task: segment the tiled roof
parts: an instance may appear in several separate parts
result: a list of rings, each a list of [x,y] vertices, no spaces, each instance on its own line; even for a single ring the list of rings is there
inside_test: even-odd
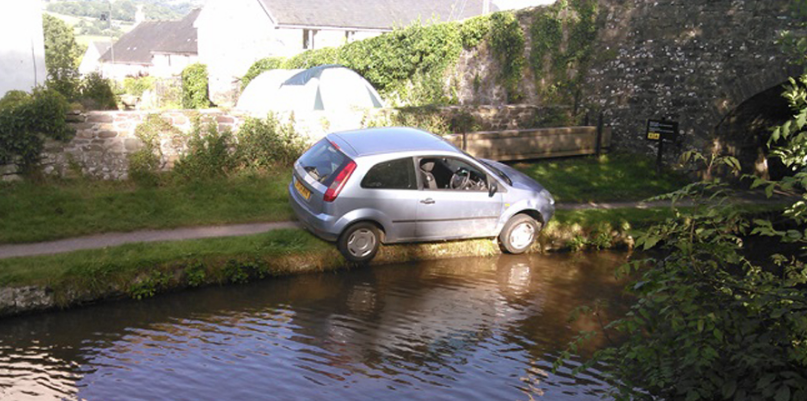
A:
[[[409,25],[419,19],[425,23],[436,17],[439,21],[460,20],[482,14],[482,0],[307,0],[303,3],[299,0],[259,0],[277,24],[284,26],[326,27],[341,28],[389,29]],[[491,11],[495,11],[495,6],[491,5]]]
[[[139,24],[131,31],[124,35],[107,51],[99,59],[104,62],[112,62],[114,50],[114,63],[151,64],[153,52],[162,53],[197,54],[197,33],[193,25],[201,10],[197,9],[193,11],[181,20],[177,21],[146,21]]]
[[[90,46],[94,46],[98,54],[102,55],[107,51],[108,51],[111,46],[111,42],[107,41],[92,41]]]

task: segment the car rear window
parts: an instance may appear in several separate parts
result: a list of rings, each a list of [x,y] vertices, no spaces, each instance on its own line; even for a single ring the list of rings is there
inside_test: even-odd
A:
[[[314,145],[300,157],[299,161],[304,170],[314,179],[323,184],[348,161],[347,157],[326,139],[322,139]]]
[[[361,183],[362,188],[383,189],[416,189],[416,178],[414,172],[414,162],[412,158],[406,158],[397,160],[382,162],[377,164],[370,169]]]

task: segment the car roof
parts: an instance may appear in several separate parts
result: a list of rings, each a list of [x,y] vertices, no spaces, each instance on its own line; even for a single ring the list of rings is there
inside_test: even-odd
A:
[[[442,151],[457,152],[457,148],[445,141],[437,135],[417,129],[404,127],[387,127],[383,128],[374,128],[333,133],[329,134],[328,138],[335,141],[347,153],[352,153],[351,157],[356,157],[406,151]]]

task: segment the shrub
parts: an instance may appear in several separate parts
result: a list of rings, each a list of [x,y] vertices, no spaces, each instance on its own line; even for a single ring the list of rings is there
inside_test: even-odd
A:
[[[124,93],[139,97],[143,95],[146,90],[154,90],[155,86],[155,77],[145,76],[147,77],[126,77],[123,82],[123,89]]]
[[[196,118],[188,144],[188,150],[177,162],[174,167],[174,175],[186,181],[194,181],[207,178],[224,176],[236,166],[236,156],[231,151],[232,139],[233,137],[229,129],[219,132],[216,122],[203,123],[200,118]]]
[[[79,86],[79,101],[85,109],[94,110],[112,110],[117,109],[117,104],[116,97],[108,80],[103,78],[99,73],[91,73],[82,80]]]
[[[280,57],[269,57],[257,61],[252,65],[241,79],[241,90],[245,89],[251,81],[262,73],[270,70],[283,68],[284,58]]]
[[[182,89],[183,93],[182,100],[182,107],[188,109],[197,109],[210,107],[208,88],[208,74],[206,65],[199,63],[187,66],[182,72]]]
[[[178,134],[179,130],[172,125],[169,121],[156,114],[150,114],[146,118],[135,130],[135,136],[142,141],[143,147],[128,155],[128,175],[130,179],[139,185],[148,186],[156,186],[159,180],[158,173],[161,169],[162,157],[162,153],[159,142],[159,138],[162,133],[169,133]]]
[[[445,135],[451,133],[450,124],[440,113],[438,108],[425,106],[423,107],[408,107],[395,109],[392,113],[374,118],[365,118],[361,126],[368,127],[388,127],[401,126],[418,128],[439,135]]]
[[[306,146],[306,140],[295,130],[293,117],[288,124],[282,124],[274,114],[269,114],[266,119],[248,118],[240,128],[237,135],[238,143],[238,159],[241,167],[253,169],[266,169],[277,165],[290,166],[302,154]]]
[[[0,102],[0,164],[17,163],[24,174],[32,172],[38,164],[44,144],[46,138],[64,141],[68,140],[76,133],[66,124],[66,114],[68,110],[68,104],[65,98],[59,93],[50,89],[36,88],[31,95],[18,91],[10,91]]]

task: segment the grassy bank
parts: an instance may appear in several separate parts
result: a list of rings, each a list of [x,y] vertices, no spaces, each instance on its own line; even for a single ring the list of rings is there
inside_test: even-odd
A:
[[[334,246],[298,229],[284,229],[251,236],[220,238],[158,243],[143,243],[63,254],[0,260],[0,316],[21,313],[40,309],[59,308],[110,298],[146,298],[161,292],[214,284],[242,283],[268,277],[325,271],[349,267],[338,253]],[[560,211],[545,229],[531,251],[571,250],[629,248],[633,246],[633,238],[638,231],[673,215],[670,208],[632,209]],[[500,251],[494,239],[383,246],[373,263],[384,264],[457,257],[498,255]],[[772,209],[768,206],[745,206],[747,213],[758,214]],[[38,300],[31,301],[30,291],[38,294]]]
[[[271,174],[239,174],[229,177],[187,183],[168,178],[157,187],[139,187],[130,182],[112,182],[81,180],[57,180],[40,183],[26,182],[0,185],[0,243],[19,243],[43,241],[107,232],[209,225],[291,220],[293,216],[287,200],[286,188],[291,173],[283,172]],[[677,188],[683,181],[682,177],[668,174],[656,178],[649,160],[641,157],[616,155],[600,158],[581,158],[523,163],[516,166],[543,183],[562,202],[639,200]]]
[[[185,183],[168,183],[155,187],[139,187],[130,182],[63,180],[41,183],[26,182],[0,186],[0,243],[18,243],[42,241],[105,232],[203,225],[230,224],[252,222],[288,221],[293,217],[288,203],[286,187],[291,177],[288,172],[276,174],[243,175],[213,180]]]
[[[156,243],[143,243],[63,254],[0,260],[0,287],[28,287],[47,288],[52,307],[64,307],[78,303],[112,297],[143,298],[164,291],[211,284],[240,283],[267,277],[342,268],[347,266],[332,244],[324,242],[301,230],[287,229],[249,236]],[[557,218],[544,231],[539,242],[533,247],[532,252],[562,249],[607,248],[630,246],[630,231],[669,215],[668,209],[654,210],[600,210],[559,211]],[[380,264],[454,257],[495,255],[500,252],[494,239],[383,246],[373,263]]]
[[[640,155],[615,153],[599,157],[573,158],[550,160],[533,163],[517,163],[515,167],[530,176],[550,190],[557,201],[568,203],[619,201],[640,200],[675,190],[689,183],[686,177],[679,173],[667,171],[657,174],[655,170],[655,159]]]

